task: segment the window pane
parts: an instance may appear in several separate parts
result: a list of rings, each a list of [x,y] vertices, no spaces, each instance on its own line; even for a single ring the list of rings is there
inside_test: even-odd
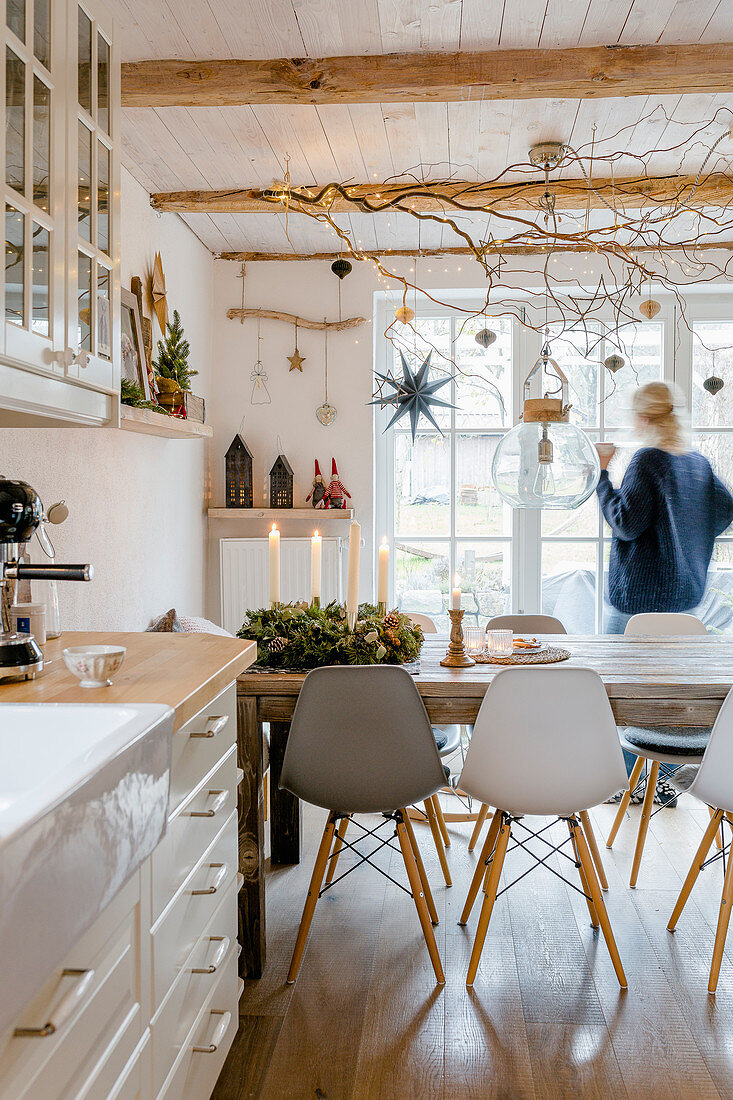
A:
[[[34,0],[34,54],[41,63],[50,69],[51,60],[50,53],[50,0]]]
[[[33,251],[32,274],[32,331],[47,337],[50,335],[49,322],[50,313],[49,306],[49,231],[34,222],[32,243]]]
[[[110,305],[110,272],[98,265],[97,272],[97,330],[96,353],[100,356],[107,359],[111,359],[111,328]]]
[[[595,633],[596,581],[596,544],[592,542],[546,542],[542,543],[542,612],[558,617],[569,633]]]
[[[605,342],[605,355],[620,354],[626,361],[624,367],[612,375],[607,370],[605,376],[605,387],[604,418],[606,426],[632,425],[631,400],[636,387],[663,378],[663,327],[661,323],[646,322],[625,326]]]
[[[98,156],[97,214],[97,247],[104,252],[109,253],[109,188],[110,166],[110,151],[102,142],[97,142]]]
[[[428,318],[415,318],[413,325],[415,332],[410,328],[396,324],[392,331],[396,342],[393,346],[392,371],[396,379],[403,378],[402,353],[410,369],[416,371],[430,354],[429,378],[432,382],[450,376],[453,371],[450,350],[450,321],[446,318]],[[438,406],[431,410],[436,421],[442,429],[450,424],[450,409]],[[451,387],[447,384],[437,392],[436,397],[451,402]],[[421,417],[419,423],[421,428],[428,428],[431,424],[425,417]],[[401,426],[406,425],[406,418],[400,422]],[[390,387],[387,387],[384,395],[388,395]]]
[[[511,321],[507,318],[486,318],[481,316],[465,322],[459,318],[456,322],[457,335],[455,348],[456,376],[456,428],[512,427],[512,356]],[[486,349],[475,341],[475,334],[486,328],[496,334],[496,341]]]
[[[489,619],[496,615],[506,613],[510,610],[511,546],[509,542],[475,542],[457,544],[456,565],[462,592],[462,607],[464,611],[464,626],[485,626]]]
[[[733,633],[733,541],[716,541],[708,575],[705,595],[696,612],[702,619],[711,633]]]
[[[25,0],[7,0],[6,17],[6,23],[8,27],[21,41],[25,41]]]
[[[78,253],[78,339],[79,347],[91,351],[91,259],[82,253]]]
[[[107,134],[110,130],[109,117],[110,87],[110,49],[109,45],[102,35],[98,34],[97,39],[97,78],[98,82],[97,101],[97,120],[99,125]]]
[[[413,446],[410,435],[400,432],[394,435],[395,475],[395,531],[397,535],[413,535],[436,536],[450,533],[450,446],[447,438],[436,433],[419,433]]]
[[[466,536],[511,535],[512,518],[510,506],[505,505],[492,484],[491,469],[493,455],[501,437],[476,433],[466,434],[455,434],[456,472],[456,534]]]
[[[34,77],[33,153],[33,201],[41,209],[47,212],[49,208],[50,176],[50,90],[38,77]]]
[[[447,631],[449,622],[447,611],[449,556],[448,558],[448,543],[421,543],[417,540],[407,543],[398,540],[395,544],[395,583],[397,607],[404,612],[419,612],[427,615],[434,621],[438,631]]]
[[[91,161],[92,137],[91,133],[83,123],[79,122],[78,127],[78,234],[87,241],[91,241]]]
[[[5,230],[6,252],[5,281],[5,318],[8,322],[20,325],[24,325],[24,215],[10,206],[6,206],[6,225]]]
[[[599,424],[599,366],[601,347],[599,326],[588,326],[587,330],[580,328],[563,332],[560,322],[550,325],[551,342],[549,351],[567,378],[569,385],[569,400],[571,404],[570,421],[582,428],[592,427]],[[552,375],[545,375],[542,380],[542,392],[551,392],[560,386],[560,382],[555,382]]]
[[[724,425],[733,426],[733,345],[733,323],[724,321],[693,324],[692,348],[692,409],[693,423],[700,426],[709,427]],[[725,386],[713,396],[703,388],[703,382],[713,374],[723,379]]]
[[[91,97],[92,50],[92,36],[91,21],[80,7],[78,13],[78,101],[81,107],[90,113],[92,108]]]
[[[6,182],[21,193],[24,189],[25,169],[24,141],[25,137],[25,65],[11,50],[7,50],[6,55]]]
[[[719,433],[704,433],[696,434],[693,441],[694,447],[707,457],[716,475],[729,487],[733,487],[733,433],[727,432]]]

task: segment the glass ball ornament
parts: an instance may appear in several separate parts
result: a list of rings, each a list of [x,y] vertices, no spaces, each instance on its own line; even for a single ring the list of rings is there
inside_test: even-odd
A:
[[[492,479],[499,496],[513,507],[527,509],[576,509],[594,493],[600,476],[600,465],[597,451],[585,433],[579,428],[565,421],[530,421],[517,425],[503,437],[494,454],[492,465]]]

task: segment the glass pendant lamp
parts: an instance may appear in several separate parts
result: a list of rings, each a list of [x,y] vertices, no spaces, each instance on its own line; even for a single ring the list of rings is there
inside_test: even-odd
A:
[[[522,422],[505,435],[496,450],[492,464],[492,480],[499,495],[513,507],[529,509],[573,509],[579,507],[594,492],[601,474],[597,451],[585,433],[569,421],[568,385],[567,378],[549,352],[549,347],[546,343],[541,354],[524,382],[524,408]],[[560,383],[559,398],[547,393],[540,399],[529,399],[530,381],[537,372],[552,373]]]

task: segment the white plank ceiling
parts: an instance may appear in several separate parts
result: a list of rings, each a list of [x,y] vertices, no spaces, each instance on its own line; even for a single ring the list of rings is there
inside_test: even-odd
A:
[[[125,164],[148,191],[265,187],[289,169],[294,184],[380,180],[416,170],[431,178],[492,179],[508,166],[525,160],[528,147],[538,140],[563,140],[578,148],[594,140],[597,151],[626,153],[613,167],[618,176],[639,171],[638,156],[656,149],[650,168],[656,173],[696,171],[712,141],[731,124],[733,93],[589,100],[470,101],[450,104],[294,105],[212,108],[126,108],[122,114]],[[559,48],[579,45],[718,42],[733,41],[733,0],[144,0],[116,0],[124,61],[158,58],[252,58],[507,48]],[[224,215],[185,215],[186,222],[211,251],[339,251],[332,231],[308,218],[291,216],[286,230],[284,217],[272,214]],[[347,219],[365,249],[418,248],[418,230],[410,216],[360,216]],[[731,171],[733,142],[723,145],[707,170]],[[441,227],[421,227],[419,244],[425,248],[441,245]],[[691,136],[707,121],[705,132]]]

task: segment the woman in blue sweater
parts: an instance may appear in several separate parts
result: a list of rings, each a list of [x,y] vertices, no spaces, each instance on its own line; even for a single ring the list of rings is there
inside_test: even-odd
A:
[[[597,492],[603,514],[612,531],[608,580],[606,634],[622,634],[631,615],[646,612],[682,612],[694,610],[702,600],[715,539],[733,522],[733,497],[712,470],[706,458],[689,448],[679,414],[683,406],[670,386],[662,382],[652,382],[635,391],[632,404],[636,434],[645,445],[634,454],[618,491],[612,487],[607,470],[616,448],[605,443],[598,446],[601,470]],[[659,794],[674,796],[672,787]],[[626,766],[633,766],[633,756]]]

